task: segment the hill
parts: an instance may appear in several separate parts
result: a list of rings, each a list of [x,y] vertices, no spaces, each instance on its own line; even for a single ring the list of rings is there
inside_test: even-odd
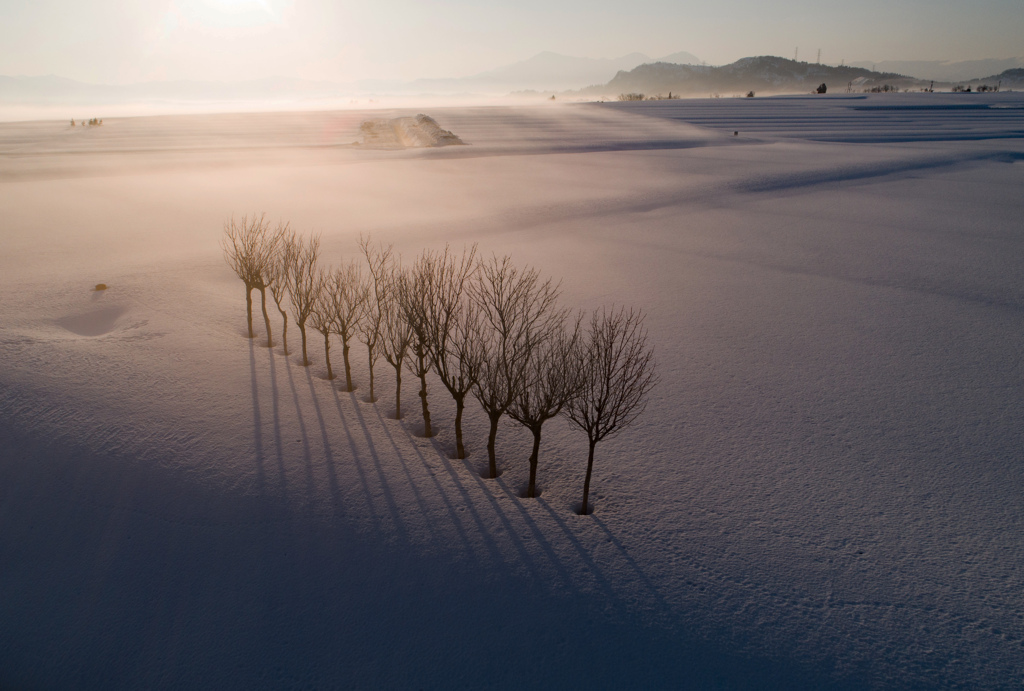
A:
[[[1002,90],[1015,90],[1024,89],[1024,68],[1013,68],[985,78],[970,80],[969,85],[977,85],[998,86]]]
[[[669,92],[690,95],[714,93],[744,93],[748,91],[777,93],[810,91],[823,82],[834,90],[844,89],[851,84],[858,90],[887,84],[900,89],[926,87],[930,82],[893,73],[883,73],[855,67],[838,67],[797,61],[771,56],[761,56],[742,59],[721,67],[659,63],[641,65],[630,71],[621,71],[606,85],[592,86],[579,92],[588,95],[639,92],[653,94]]]

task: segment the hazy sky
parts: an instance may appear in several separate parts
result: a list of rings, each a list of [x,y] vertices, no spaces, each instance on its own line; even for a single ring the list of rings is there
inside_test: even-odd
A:
[[[0,0],[0,75],[54,74],[89,82],[122,83],[160,79],[248,79],[277,75],[337,81],[361,79],[464,76],[529,57],[543,50],[588,57],[615,57],[636,51],[656,58],[683,49],[712,64],[724,64],[745,56],[769,54],[790,57],[798,45],[801,59],[813,60],[820,47],[823,62],[902,59],[955,60],[1024,56],[1024,7],[1021,0],[782,0],[773,3],[760,0],[467,0],[128,0]]]

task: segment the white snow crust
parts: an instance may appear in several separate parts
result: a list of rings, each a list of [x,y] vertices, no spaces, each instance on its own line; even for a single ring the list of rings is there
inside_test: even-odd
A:
[[[921,688],[1022,688],[1024,674],[1024,95],[1000,95],[910,94],[431,110],[439,127],[458,134],[468,146],[380,151],[351,147],[362,121],[411,116],[415,111],[111,118],[90,129],[52,121],[0,125],[0,688]],[[381,361],[376,372],[379,402],[367,404],[365,350],[353,348],[357,392],[327,381],[321,343],[311,337],[312,367],[300,367],[295,325],[289,328],[290,357],[246,338],[243,287],[223,262],[219,241],[225,219],[255,211],[322,235],[327,263],[356,257],[359,234],[392,244],[408,261],[422,249],[473,243],[562,280],[563,304],[584,310],[615,302],[644,308],[662,379],[637,426],[597,447],[591,517],[576,516],[586,462],[586,438],[559,419],[544,426],[537,499],[523,499],[530,435],[506,421],[498,434],[500,478],[484,480],[486,420],[473,403],[467,409],[468,460],[452,460],[454,404],[435,379],[429,396],[440,436],[418,438],[414,378],[404,376],[404,420],[391,420],[394,373]]]

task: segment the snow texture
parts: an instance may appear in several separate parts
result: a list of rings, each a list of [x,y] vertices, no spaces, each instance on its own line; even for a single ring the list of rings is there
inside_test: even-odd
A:
[[[459,134],[469,146],[375,150],[349,146],[364,120],[409,116],[398,112],[105,118],[102,127],[72,129],[62,121],[0,125],[0,688],[1020,688],[1024,683],[1024,237],[1024,96],[883,94],[861,98],[753,99],[432,111],[439,126]],[[586,438],[559,419],[544,426],[537,499],[523,499],[531,437],[509,422],[498,432],[500,478],[484,480],[486,420],[473,404],[467,408],[468,460],[452,460],[454,405],[435,379],[429,396],[439,436],[418,437],[414,377],[404,376],[405,420],[391,420],[393,372],[378,364],[379,403],[366,403],[364,351],[352,351],[359,390],[349,395],[326,380],[321,344],[311,338],[312,367],[300,367],[295,326],[289,328],[290,357],[246,337],[243,287],[223,262],[219,241],[226,218],[256,210],[322,235],[326,262],[356,257],[359,233],[393,244],[407,260],[423,249],[473,243],[562,280],[564,304],[584,310],[615,302],[644,308],[662,379],[637,426],[597,447],[591,517],[576,516],[586,462]]]

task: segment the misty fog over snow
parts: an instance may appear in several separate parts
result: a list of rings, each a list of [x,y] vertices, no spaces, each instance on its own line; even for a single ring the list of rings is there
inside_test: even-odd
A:
[[[1024,673],[1024,95],[902,94],[414,110],[110,118],[93,128],[53,120],[0,125],[0,688],[1022,688]],[[292,355],[247,338],[243,287],[224,262],[219,241],[228,217],[263,211],[303,233],[322,232],[325,263],[357,258],[360,233],[393,245],[408,263],[422,250],[473,244],[562,281],[562,303],[577,310],[622,303],[644,309],[661,379],[636,426],[597,447],[590,517],[576,516],[586,463],[587,439],[561,419],[545,425],[537,499],[523,499],[531,435],[506,420],[498,433],[498,480],[483,479],[487,422],[474,400],[466,409],[467,460],[452,460],[454,405],[435,378],[429,391],[438,437],[416,437],[415,378],[405,377],[405,418],[394,421],[389,397],[367,404],[365,350],[354,346],[355,393],[327,380],[321,341],[310,338],[311,367]],[[356,147],[362,121],[413,117],[421,111],[467,144],[437,148]],[[394,372],[379,363],[376,386],[389,392]]]

